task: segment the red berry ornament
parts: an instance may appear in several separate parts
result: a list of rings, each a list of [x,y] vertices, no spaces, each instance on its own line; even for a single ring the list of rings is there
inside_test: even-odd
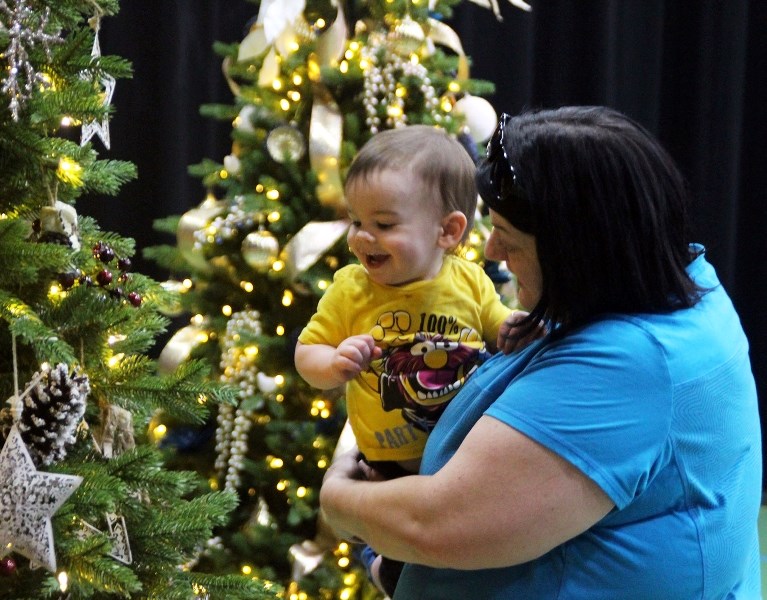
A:
[[[141,295],[136,292],[130,292],[127,296],[128,299],[131,304],[135,307],[137,307],[141,305],[142,299]]]
[[[98,273],[96,278],[99,285],[103,287],[108,285],[112,282],[113,276],[111,272],[105,269]]]
[[[16,570],[17,565],[14,559],[10,557],[5,557],[0,560],[0,574],[7,576],[14,574]]]

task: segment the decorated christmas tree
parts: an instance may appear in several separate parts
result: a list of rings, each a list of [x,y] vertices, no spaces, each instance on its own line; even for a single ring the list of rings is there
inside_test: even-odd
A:
[[[220,405],[215,419],[203,427],[182,427],[170,418],[163,422],[169,432],[163,443],[176,451],[178,464],[198,469],[209,478],[211,488],[235,491],[241,501],[228,524],[220,529],[198,564],[203,569],[224,573],[240,572],[284,584],[290,598],[375,598],[379,593],[369,584],[350,544],[335,539],[318,518],[318,496],[322,478],[336,451],[353,443],[345,428],[343,388],[329,392],[310,388],[296,373],[292,359],[296,339],[337,270],[354,259],[347,250],[343,184],[345,172],[360,146],[378,131],[413,124],[438,126],[457,136],[475,158],[496,127],[497,115],[482,95],[492,91],[492,83],[470,79],[469,64],[457,34],[446,22],[459,0],[303,0],[287,2],[263,0],[242,42],[218,45],[235,102],[202,107],[208,116],[232,122],[232,151],[220,160],[205,160],[191,169],[203,181],[208,197],[183,215],[158,221],[158,229],[176,236],[177,245],[152,248],[146,253],[174,275],[165,286],[178,290],[179,300],[170,315],[190,320],[171,337],[159,360],[169,371],[191,359],[209,362],[221,382],[238,388],[237,405]],[[471,260],[481,261],[482,229],[478,229],[462,253]],[[496,2],[477,2],[495,10]]]
[[[211,492],[196,472],[169,470],[149,426],[158,410],[185,423],[204,423],[216,402],[235,402],[234,391],[216,383],[204,361],[189,361],[162,376],[147,353],[169,322],[157,309],[168,302],[168,294],[160,284],[131,270],[134,241],[100,229],[93,219],[77,214],[76,201],[85,193],[108,197],[136,175],[133,164],[98,157],[110,148],[109,119],[115,80],[131,76],[130,64],[116,56],[101,56],[98,25],[119,9],[116,0],[0,0],[0,361],[0,390],[3,400],[0,423],[0,598],[122,598],[274,597],[277,587],[239,575],[211,575],[191,568],[216,526],[222,526],[238,501],[233,493]]]

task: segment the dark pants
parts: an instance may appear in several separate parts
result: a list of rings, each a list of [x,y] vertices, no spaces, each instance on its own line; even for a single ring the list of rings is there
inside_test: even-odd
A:
[[[379,573],[379,579],[384,590],[389,597],[393,597],[404,563],[382,556]],[[363,457],[366,463],[383,475],[387,479],[393,479],[404,476],[414,474],[405,470],[397,463],[393,461],[369,461]]]

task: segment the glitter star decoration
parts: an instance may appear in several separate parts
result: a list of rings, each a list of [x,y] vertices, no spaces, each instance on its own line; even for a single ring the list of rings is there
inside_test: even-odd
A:
[[[0,15],[7,17],[7,22],[0,22],[7,32],[9,43],[3,54],[8,60],[8,76],[4,79],[1,91],[10,97],[10,108],[13,119],[17,121],[23,103],[30,98],[37,84],[44,83],[44,79],[32,64],[29,51],[39,43],[43,46],[47,59],[51,59],[49,44],[64,42],[59,35],[46,33],[50,12],[49,7],[41,14],[37,14],[27,4],[26,0],[18,0],[10,6],[5,0],[0,0]]]
[[[95,120],[88,123],[83,123],[81,134],[81,146],[84,145],[96,135],[101,139],[105,147],[109,150],[110,146],[109,115],[105,115],[100,122]],[[106,73],[100,78],[100,82],[104,90],[102,96],[103,100],[102,103],[105,107],[110,105],[113,97],[116,82],[114,77]],[[97,25],[91,55],[93,62],[101,57],[101,52]]]
[[[69,497],[82,482],[82,478],[77,476],[49,473],[37,471],[18,430],[14,424],[0,454],[0,557],[12,551],[30,558],[30,567],[42,566],[52,572],[57,571],[51,517]]]

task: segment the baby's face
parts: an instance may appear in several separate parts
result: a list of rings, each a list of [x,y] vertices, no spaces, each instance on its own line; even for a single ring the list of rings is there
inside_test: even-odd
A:
[[[439,237],[442,231],[442,211],[433,194],[423,188],[422,182],[408,171],[392,170],[383,170],[352,182],[346,189],[347,204],[352,222],[348,235],[348,242],[351,250],[368,272],[372,280],[381,284],[394,286],[435,277],[441,268],[444,250],[439,244]]]

